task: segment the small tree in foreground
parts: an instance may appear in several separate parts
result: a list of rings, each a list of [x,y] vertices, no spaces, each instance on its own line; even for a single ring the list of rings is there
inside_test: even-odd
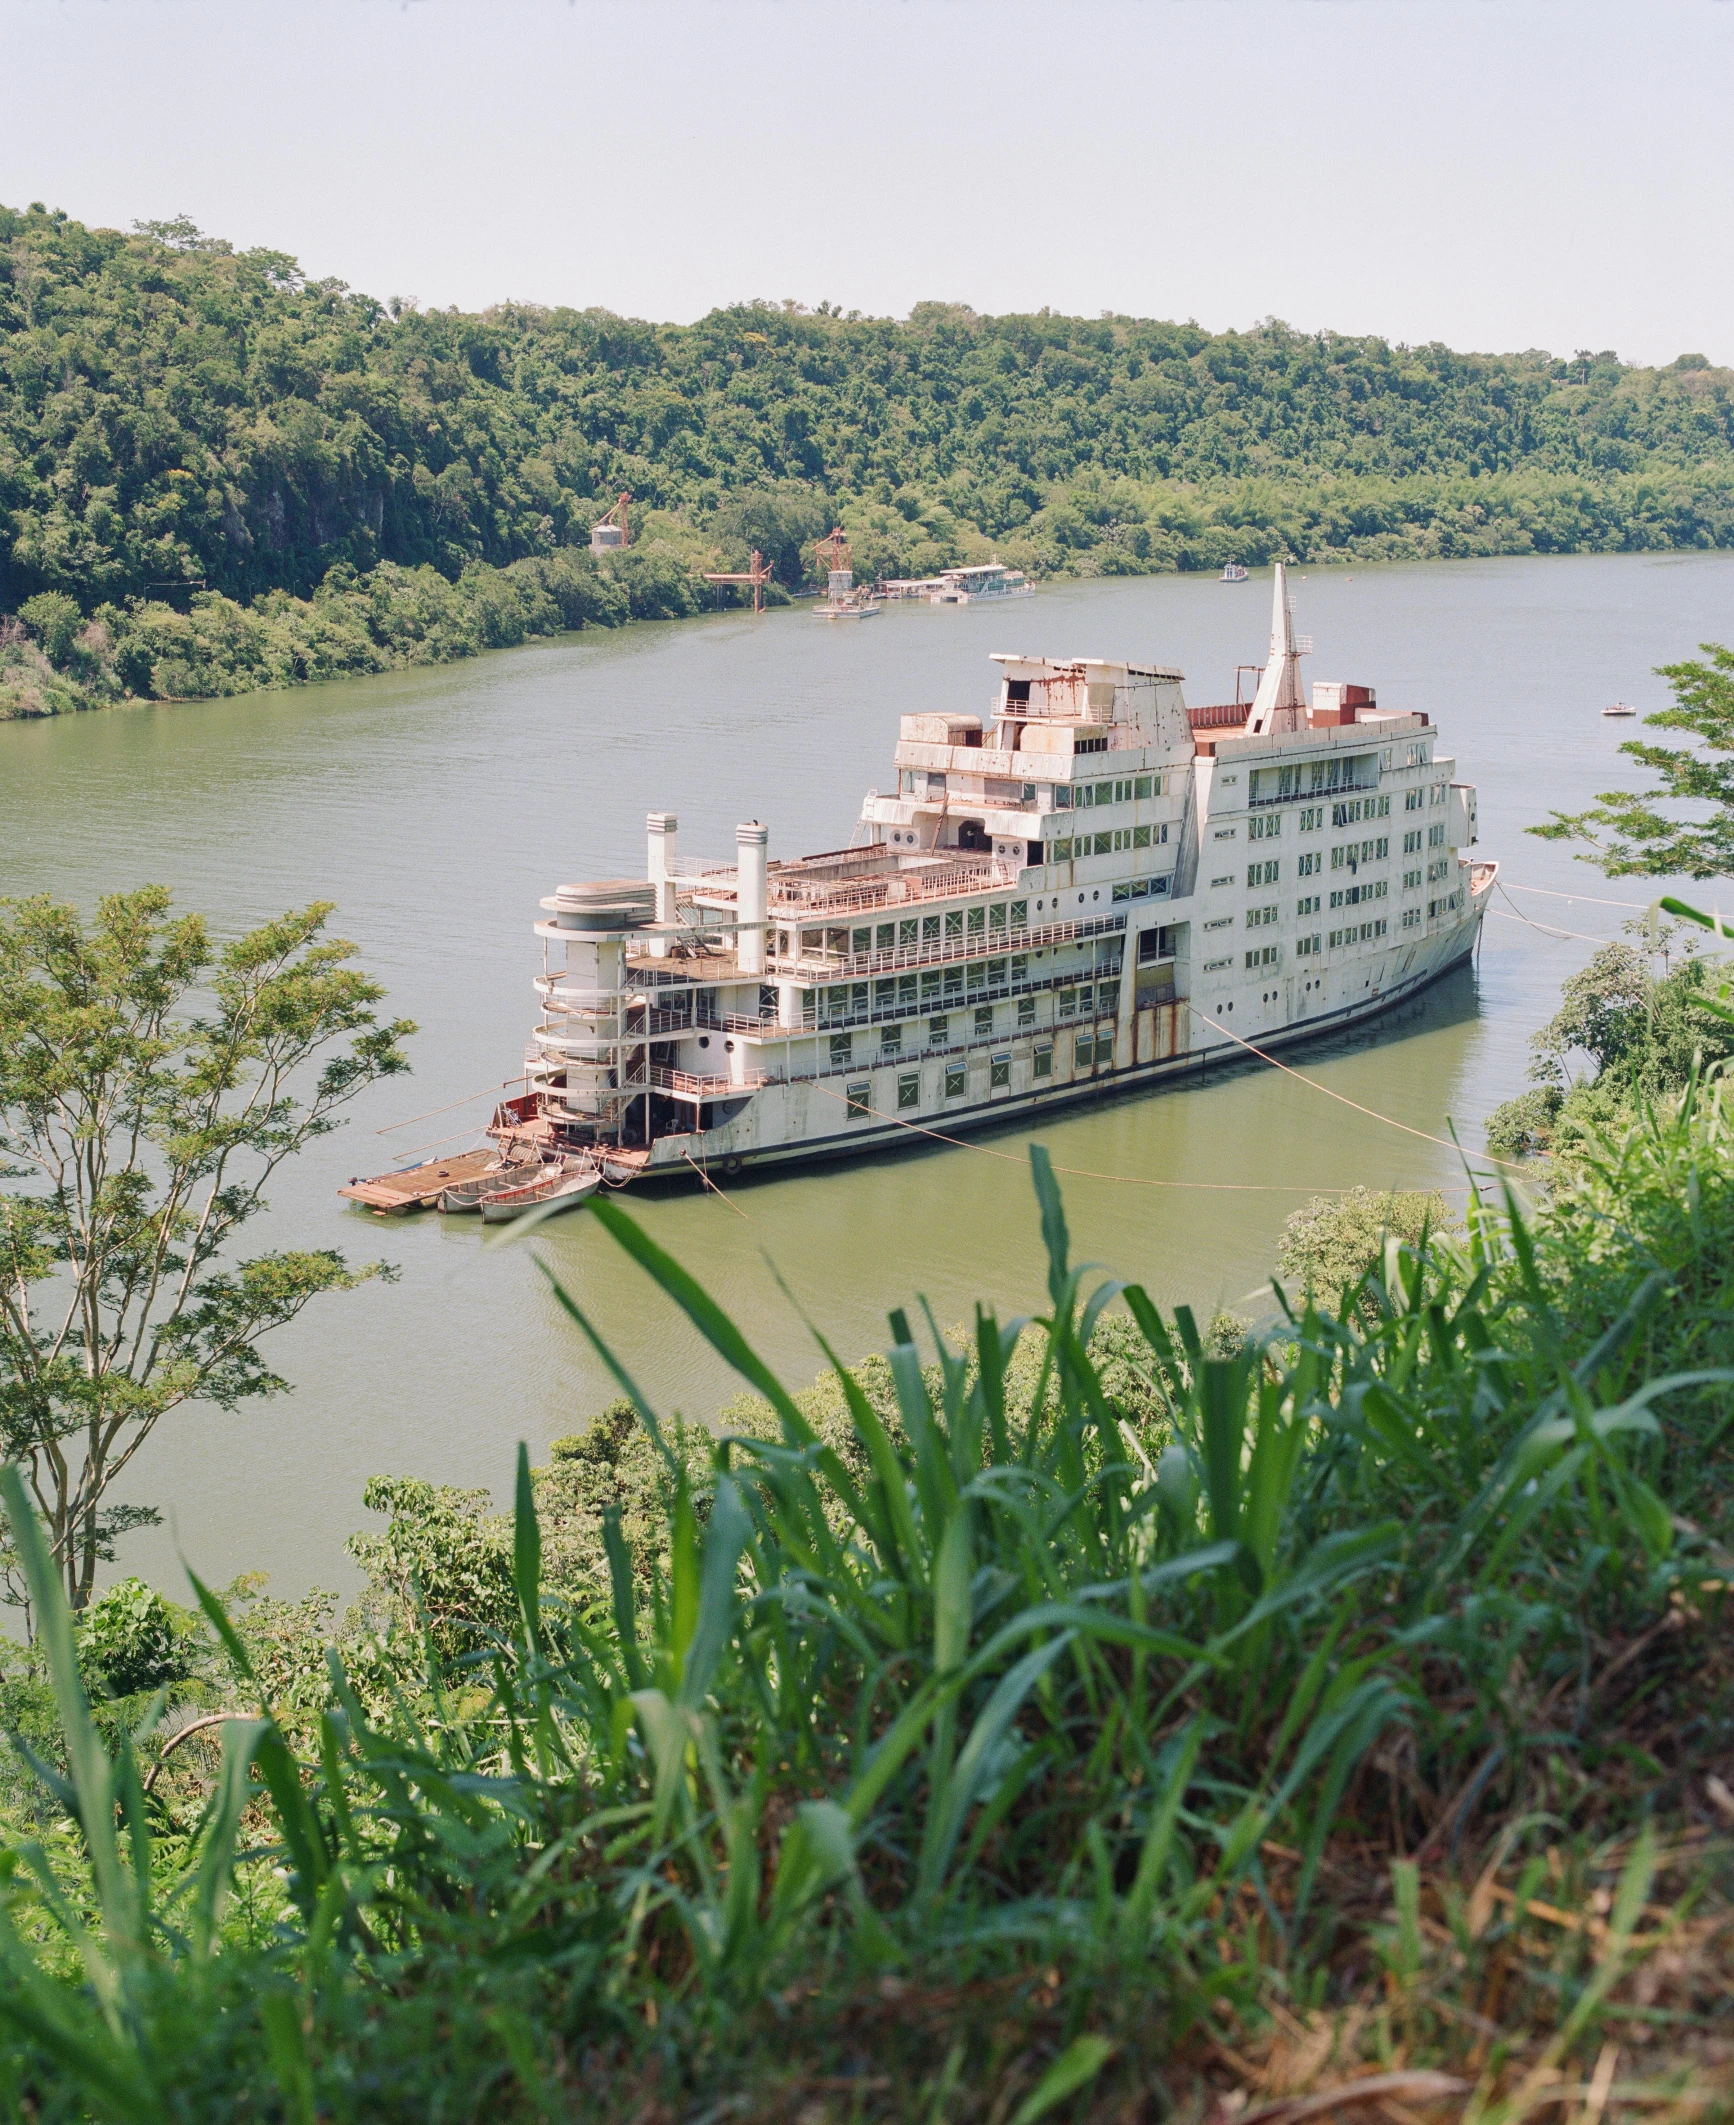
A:
[[[408,1068],[398,1042],[413,1026],[375,1019],[382,988],[350,964],[355,948],[324,935],[328,903],[285,914],[218,950],[198,915],[173,916],[164,887],[104,898],[92,922],[44,897],[0,904],[0,1181],[25,1184],[0,1190],[0,1452],[24,1467],[73,1607],[89,1602],[96,1570],[128,1527],[156,1523],[153,1509],[105,1501],[162,1417],[196,1399],[227,1408],[287,1386],[259,1357],[260,1338],[297,1316],[312,1297],[380,1275],[378,1262],[353,1270],[333,1250],[236,1253],[242,1228],[265,1207],[264,1189],[282,1162],[337,1125],[336,1111],[376,1079]]]

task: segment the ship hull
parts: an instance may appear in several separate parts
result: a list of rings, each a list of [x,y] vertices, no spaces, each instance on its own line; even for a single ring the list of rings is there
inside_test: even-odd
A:
[[[1134,1096],[1169,1085],[1205,1081],[1212,1071],[1243,1061],[1252,1047],[1264,1052],[1295,1049],[1375,1020],[1415,998],[1465,964],[1477,947],[1486,895],[1457,933],[1437,937],[1425,965],[1361,1000],[1246,1035],[1247,1044],[1210,1034],[1209,1042],[1141,1063],[1130,1063],[1059,1083],[999,1095],[893,1120],[876,1100],[873,1115],[842,1127],[774,1143],[732,1145],[722,1140],[734,1131],[680,1138],[646,1168],[638,1185],[702,1186],[707,1179],[919,1148],[934,1141],[1028,1122],[1062,1109]],[[846,1111],[840,1072],[834,1090],[838,1116]],[[852,1074],[883,1078],[894,1066],[886,1064]]]

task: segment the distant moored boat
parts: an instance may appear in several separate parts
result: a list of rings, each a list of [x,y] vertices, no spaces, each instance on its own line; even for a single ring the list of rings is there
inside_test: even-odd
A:
[[[1245,583],[1249,578],[1249,571],[1244,565],[1233,560],[1225,565],[1219,580],[1225,583]]]

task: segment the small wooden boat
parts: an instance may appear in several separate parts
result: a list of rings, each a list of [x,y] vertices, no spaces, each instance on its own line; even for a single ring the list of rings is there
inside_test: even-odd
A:
[[[1604,717],[1631,717],[1639,713],[1632,704],[1617,701],[1605,707],[1601,712]]]
[[[601,1186],[601,1173],[589,1163],[579,1166],[554,1165],[545,1169],[541,1176],[524,1184],[499,1190],[482,1198],[479,1206],[484,1223],[506,1223],[529,1211],[543,1208],[550,1215],[577,1207]]]
[[[481,1175],[455,1182],[445,1188],[439,1199],[439,1208],[446,1213],[473,1212],[479,1210],[483,1197],[533,1181],[542,1171],[542,1162],[539,1156],[527,1159],[499,1160]]]

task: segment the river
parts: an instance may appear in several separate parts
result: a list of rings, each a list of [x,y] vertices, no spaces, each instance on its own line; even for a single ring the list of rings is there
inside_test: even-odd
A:
[[[286,907],[326,897],[399,1013],[417,1020],[412,1077],[377,1087],[275,1187],[270,1238],[393,1261],[401,1276],[319,1304],[268,1348],[295,1391],[273,1402],[176,1415],[140,1457],[130,1495],[163,1508],[165,1528],[129,1538],[121,1562],[184,1594],[176,1550],[214,1581],[262,1569],[279,1595],[355,1582],[343,1549],[368,1474],[389,1471],[508,1492],[513,1451],[580,1428],[612,1391],[601,1367],[557,1309],[532,1253],[566,1280],[660,1409],[709,1419],[734,1388],[723,1367],[595,1225],[580,1214],[515,1245],[487,1247],[475,1220],[378,1221],[337,1199],[339,1183],[484,1118],[485,1102],[400,1127],[509,1076],[532,1023],[536,901],[562,879],[643,873],[645,811],[676,810],[683,854],[731,861],[736,820],[768,820],[773,857],[846,842],[865,788],[886,785],[901,711],[989,706],[992,649],[1155,659],[1184,668],[1194,704],[1230,696],[1235,663],[1264,659],[1269,574],[1234,589],[1197,576],[1058,584],[1012,609],[892,607],[867,626],[829,628],[801,607],[564,638],[446,668],[282,693],[0,726],[0,892],[73,899],[159,880],[227,932]],[[1307,673],[1376,684],[1382,707],[1426,710],[1479,795],[1481,848],[1521,885],[1642,902],[1642,884],[1613,883],[1523,828],[1628,779],[1615,747],[1637,727],[1597,715],[1616,696],[1653,710],[1667,695],[1650,668],[1731,633],[1734,555],[1665,554],[1305,570],[1294,582],[1298,622],[1320,645]],[[1010,1313],[1040,1306],[1043,1261],[1020,1136],[740,1183],[728,1203],[696,1193],[638,1200],[646,1227],[733,1312],[784,1379],[803,1384],[822,1361],[791,1297],[846,1354],[883,1346],[887,1309],[925,1295],[941,1323],[965,1320],[977,1296]],[[1145,1283],[1162,1302],[1256,1304],[1284,1217],[1317,1188],[1456,1185],[1453,1154],[1256,1065],[1211,1082],[1053,1119],[1041,1132],[1066,1182],[1076,1253]],[[1617,906],[1497,894],[1479,959],[1395,1019],[1288,1058],[1343,1098],[1434,1136],[1452,1119],[1472,1144],[1489,1109],[1523,1086],[1527,1036],[1551,1013],[1560,981],[1627,918]],[[1562,940],[1517,920],[1512,909],[1573,932]]]

